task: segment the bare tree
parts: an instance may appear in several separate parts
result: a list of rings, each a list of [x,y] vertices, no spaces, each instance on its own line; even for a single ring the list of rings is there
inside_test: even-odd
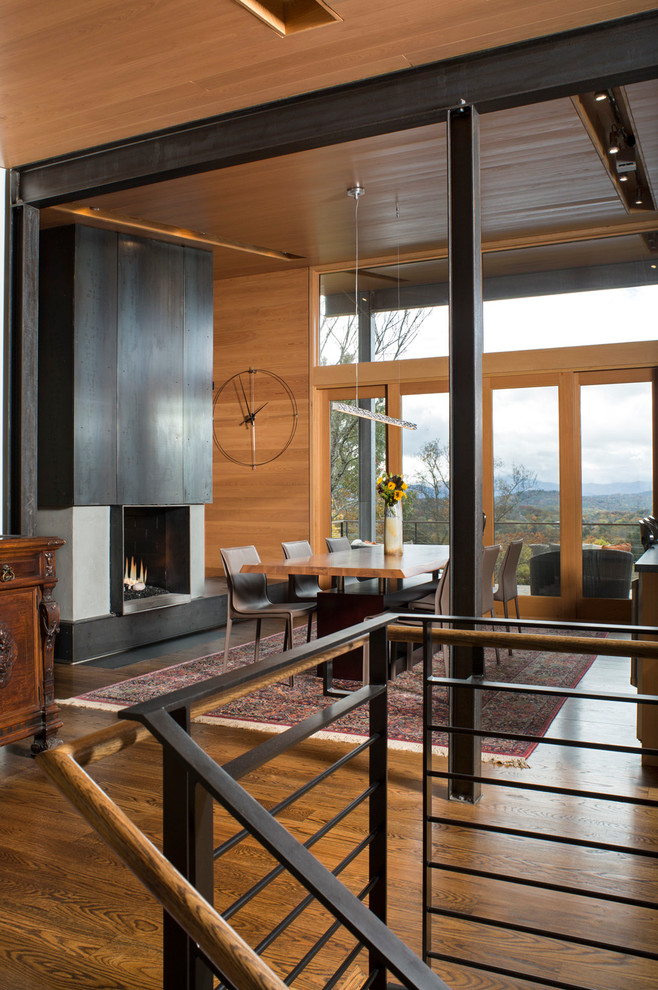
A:
[[[426,517],[437,522],[446,522],[449,517],[450,473],[449,448],[447,444],[443,444],[437,439],[425,442],[420,449],[418,456],[423,466],[417,472],[417,482],[422,488],[422,496],[418,498],[417,504]]]
[[[378,360],[394,360],[402,356],[414,341],[432,311],[426,309],[384,311],[374,313],[372,322],[373,330],[374,357]],[[353,363],[358,360],[358,321],[355,314],[348,316],[325,317],[322,321],[320,337],[320,356],[321,364],[338,364]]]
[[[537,486],[537,475],[523,465],[512,464],[511,474],[507,475],[499,474],[503,463],[497,459],[494,463],[495,468],[494,491],[495,521],[499,522],[510,518],[528,493],[535,490]]]

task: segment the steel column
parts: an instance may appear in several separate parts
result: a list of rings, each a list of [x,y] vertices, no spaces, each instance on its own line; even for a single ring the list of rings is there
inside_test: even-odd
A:
[[[213,875],[213,802],[205,789],[197,785],[185,766],[168,747],[163,747],[163,852],[175,868],[199,890],[209,903],[213,903],[214,880]],[[213,990],[213,972],[198,954],[195,944],[165,911],[163,917],[163,990]],[[172,714],[176,721],[189,733],[190,723],[188,710],[183,708]]]
[[[10,422],[11,453],[10,476],[10,502],[9,521],[11,532],[29,536],[36,535],[38,440],[37,420],[38,340],[39,210],[29,205],[13,210],[12,223],[12,243],[13,273],[11,322],[12,326]]]
[[[450,610],[453,615],[477,616],[481,614],[482,500],[482,287],[479,171],[479,116],[474,107],[462,106],[450,111],[448,117],[448,192],[450,307],[450,537],[451,581]],[[450,770],[462,774],[480,774],[481,746],[478,736],[456,735],[451,738],[449,749]],[[450,693],[451,723],[461,727],[479,727],[479,694],[454,688]],[[483,650],[469,647],[451,648],[452,676],[466,678],[482,670]],[[480,785],[466,780],[452,779],[451,797],[474,802],[482,795]]]

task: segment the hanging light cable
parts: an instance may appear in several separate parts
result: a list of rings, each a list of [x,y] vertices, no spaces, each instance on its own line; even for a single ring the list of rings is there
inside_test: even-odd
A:
[[[341,412],[358,417],[383,423],[401,428],[416,430],[417,424],[399,419],[367,409],[359,407],[358,382],[359,354],[357,358],[355,366],[355,397],[356,405],[338,401],[332,401],[332,410]],[[355,186],[348,188],[347,195],[355,200],[355,318],[357,329],[357,338],[359,331],[358,269],[359,265],[358,201],[365,193],[365,189],[359,185]],[[399,246],[398,248],[398,266],[399,264]]]

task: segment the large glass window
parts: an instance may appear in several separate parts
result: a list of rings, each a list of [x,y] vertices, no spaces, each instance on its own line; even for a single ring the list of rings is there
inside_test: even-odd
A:
[[[449,465],[449,397],[447,393],[428,393],[402,396],[402,418],[417,423],[417,431],[402,430],[403,454],[403,474],[409,486],[407,499],[404,505],[404,539],[415,543],[430,544],[447,544],[449,540],[449,504],[450,488]]]
[[[512,540],[523,538],[524,545],[517,573],[517,581],[522,591],[541,596],[560,596],[559,447],[559,415],[557,386],[496,389],[493,394],[494,512],[494,539],[504,547]]]
[[[658,309],[658,284],[591,291],[573,292],[487,301],[484,305],[484,349],[487,353],[649,340],[656,337],[656,313]]]
[[[381,499],[375,499],[375,487],[376,479],[386,467],[386,429],[384,424],[332,409],[330,422],[331,500],[332,536],[344,536],[350,539],[383,540],[383,511],[377,503],[381,503]],[[385,401],[382,397],[366,400],[374,411],[385,413]],[[347,405],[356,405],[355,400],[348,400]]]
[[[583,385],[581,391],[583,597],[628,598],[634,560],[642,554],[638,522],[639,518],[652,513],[652,408],[651,384],[646,382]]]

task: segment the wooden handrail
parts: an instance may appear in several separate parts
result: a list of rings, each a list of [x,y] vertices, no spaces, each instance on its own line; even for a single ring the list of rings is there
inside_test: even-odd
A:
[[[83,816],[99,833],[171,915],[197,943],[204,954],[233,985],[245,990],[287,990],[285,984],[140,831],[76,762],[68,745],[41,753],[36,758],[44,770]],[[106,755],[114,750],[109,737],[89,744],[81,752],[88,754],[104,748]],[[127,742],[123,733],[120,742]]]
[[[658,642],[570,636],[558,636],[520,633],[494,632],[487,630],[461,630],[440,628],[437,624],[431,631],[432,641],[439,644],[469,645],[542,651],[620,656],[632,655],[648,659],[658,659]],[[423,639],[423,631],[420,625],[392,623],[388,626],[388,639],[393,642],[410,642],[421,643]],[[436,616],[436,623],[440,622],[442,617]]]
[[[357,647],[368,648],[369,640],[367,635],[359,635],[343,643],[339,646],[315,653],[285,667],[284,671],[280,668],[255,677],[248,682],[229,689],[222,689],[214,695],[208,696],[197,702],[190,705],[190,713],[192,717],[203,714],[210,709],[221,707],[274,683],[280,682],[283,676],[294,676],[327,661],[332,660]]]

